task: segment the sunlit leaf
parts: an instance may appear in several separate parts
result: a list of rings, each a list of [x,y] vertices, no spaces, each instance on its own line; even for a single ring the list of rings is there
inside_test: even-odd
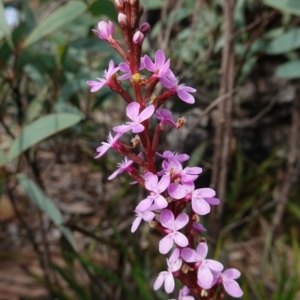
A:
[[[300,46],[300,27],[296,28],[294,28],[290,30],[271,41],[266,50],[267,55],[268,54],[274,54],[272,55],[282,54],[298,49]]]
[[[20,173],[17,177],[19,182],[22,186],[30,199],[40,210],[47,214],[50,219],[52,220],[55,225],[59,227],[62,233],[70,243],[74,250],[77,251],[77,248],[74,240],[72,234],[69,229],[62,225],[63,223],[63,218],[61,213],[51,199],[31,180]]]
[[[72,126],[76,124],[81,120],[80,116],[72,114],[52,114],[40,118],[31,124],[26,126],[18,137],[14,141],[11,146],[9,150],[8,157],[8,161],[11,161],[19,155],[24,151],[28,149],[32,146],[39,142],[56,133],[62,130]]]
[[[300,16],[300,1],[298,0],[266,0],[263,2],[267,5],[277,9],[291,14]]]
[[[26,122],[29,123],[33,121],[40,115],[43,110],[44,106],[44,104],[48,91],[48,86],[44,86],[44,88],[40,90],[40,91],[36,96],[30,103],[27,108],[25,118],[26,118]]]
[[[276,70],[275,75],[280,78],[293,79],[295,79],[300,78],[300,60],[294,60],[287,62],[280,65]]]
[[[79,1],[70,1],[69,3],[59,8],[55,11],[38,25],[25,40],[23,46],[24,48],[38,41],[42,38],[49,34],[73,20],[77,17],[83,14],[86,8],[86,6],[83,2]]]

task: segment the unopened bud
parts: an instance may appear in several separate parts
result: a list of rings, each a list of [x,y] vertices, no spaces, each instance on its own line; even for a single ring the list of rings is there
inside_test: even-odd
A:
[[[115,6],[118,12],[123,12],[124,10],[124,1],[122,0],[115,0]]]
[[[139,0],[130,0],[129,3],[130,1],[130,5],[134,6],[139,4]]]
[[[179,129],[186,124],[187,121],[185,117],[181,117],[180,119],[179,117],[176,123],[176,129]]]
[[[207,243],[206,239],[202,237],[200,240],[200,243]]]
[[[148,33],[151,29],[150,24],[146,22],[145,22],[141,24],[139,28],[139,29],[144,35]]]
[[[194,222],[198,223],[199,221],[199,216],[196,214],[195,213],[192,217],[193,222]]]
[[[139,31],[135,32],[135,33],[133,37],[133,42],[137,45],[141,46],[142,45],[145,38],[144,34],[142,32]]]
[[[121,27],[122,26],[127,26],[128,24],[128,20],[126,15],[122,13],[119,13],[118,16],[118,21]]]
[[[181,271],[185,274],[187,274],[189,272],[190,268],[187,264],[183,264],[182,269],[181,267]]]
[[[131,141],[133,145],[133,147],[137,147],[135,146],[139,145],[140,140],[138,135],[135,135],[131,140]]]
[[[156,228],[157,226],[157,222],[155,221],[151,221],[150,220],[149,225],[151,228]]]

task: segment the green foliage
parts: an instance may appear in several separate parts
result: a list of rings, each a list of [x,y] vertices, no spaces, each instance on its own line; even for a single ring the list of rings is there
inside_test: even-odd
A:
[[[293,28],[288,31],[285,33],[279,36],[270,42],[266,50],[266,53],[269,54],[273,55],[284,54],[297,49],[300,48],[300,27],[296,28]]]
[[[265,4],[277,9],[281,10],[284,12],[285,12],[299,16],[300,16],[300,2],[297,0],[265,0],[264,2]]]
[[[59,8],[39,24],[30,34],[25,40],[23,46],[24,48],[38,41],[42,38],[58,29],[82,14],[86,8],[85,4],[81,1],[73,1]]]
[[[26,193],[32,202],[42,211],[48,215],[48,216],[53,222],[61,231],[75,251],[77,251],[77,247],[73,238],[71,231],[63,225],[63,216],[57,208],[52,200],[44,194],[44,192],[31,180],[21,174],[17,176],[20,183],[24,189]]]
[[[281,78],[294,79],[300,78],[300,61],[299,59],[297,60],[292,60],[280,65],[276,70],[276,76]]]
[[[81,120],[80,116],[72,114],[52,114],[41,118],[26,126],[25,126],[21,134],[15,139],[10,148],[8,155],[8,160],[11,161],[17,157],[23,152],[33,146],[37,143],[54,134],[60,131],[76,124]]]

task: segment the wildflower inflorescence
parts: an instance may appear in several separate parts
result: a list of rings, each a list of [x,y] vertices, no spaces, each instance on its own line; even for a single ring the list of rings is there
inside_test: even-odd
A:
[[[222,285],[229,295],[239,298],[244,294],[235,280],[241,275],[237,269],[228,269],[223,272],[223,265],[219,262],[211,259],[207,259],[208,249],[205,239],[200,236],[206,229],[199,222],[199,216],[209,214],[212,205],[217,205],[221,202],[215,196],[215,191],[209,188],[196,188],[194,183],[203,170],[199,167],[184,167],[183,163],[189,159],[188,154],[181,154],[167,150],[162,153],[157,153],[160,134],[168,125],[178,130],[187,122],[183,117],[174,122],[171,111],[161,107],[166,100],[177,94],[180,99],[188,104],[192,104],[196,101],[192,94],[197,90],[193,88],[180,83],[170,68],[171,62],[162,50],[157,51],[153,60],[147,55],[141,56],[143,42],[150,29],[150,25],[146,23],[138,25],[143,12],[143,7],[138,0],[115,0],[115,5],[118,12],[118,20],[124,40],[123,45],[114,38],[115,26],[111,21],[101,21],[98,25],[98,30],[92,30],[99,38],[107,42],[116,50],[123,60],[117,67],[111,59],[108,69],[104,71],[104,78],[98,78],[98,81],[87,81],[93,93],[106,86],[120,95],[128,103],[126,114],[129,120],[125,124],[113,127],[114,135],[109,133],[107,142],[103,142],[97,149],[98,154],[96,158],[101,157],[111,148],[123,156],[124,160],[118,164],[117,170],[107,179],[111,180],[123,172],[128,173],[135,181],[147,191],[147,197],[139,202],[134,211],[136,217],[132,224],[131,231],[135,232],[143,220],[160,232],[163,236],[159,243],[159,252],[164,255],[173,252],[167,259],[167,271],[160,272],[154,284],[155,291],[163,286],[167,293],[172,293],[175,287],[175,278],[179,279],[184,285],[179,292],[178,300],[209,299],[222,299],[224,295]],[[129,132],[135,134],[131,145],[127,145],[119,140],[122,136]],[[122,80],[129,80],[133,91],[134,98],[122,88]],[[157,84],[162,84],[165,89],[160,95],[152,95]],[[155,161],[156,156],[163,158],[162,167],[158,171]],[[154,130],[150,130],[150,120],[153,116],[158,122]],[[138,156],[134,150],[140,146],[142,152]]]

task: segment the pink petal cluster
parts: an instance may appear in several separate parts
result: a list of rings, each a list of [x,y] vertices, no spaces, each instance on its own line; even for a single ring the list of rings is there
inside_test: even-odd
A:
[[[131,121],[125,123],[127,124],[113,127],[113,130],[118,133],[122,134],[131,130],[132,130],[133,133],[139,133],[143,131],[144,131],[144,125],[140,124],[144,121],[150,118],[153,114],[155,110],[153,105],[151,105],[147,107],[140,113],[140,104],[136,102],[132,102],[127,106],[126,110],[126,114]]]
[[[105,70],[104,73],[104,79],[102,78],[98,78],[97,77],[98,81],[87,81],[87,83],[91,88],[91,92],[95,92],[101,89],[104,85],[108,85],[109,86],[111,82],[111,78],[119,69],[119,67],[115,67],[114,62],[112,59],[109,64],[109,66],[108,70]]]
[[[147,55],[141,57],[143,41],[150,30],[150,26],[147,22],[139,25],[141,15],[136,5],[139,1],[125,1],[115,0],[115,5],[118,11],[118,20],[124,39],[125,48],[113,37],[115,30],[114,24],[110,21],[106,22],[102,21],[98,23],[98,30],[92,30],[100,39],[106,40],[119,54],[123,60],[116,68],[114,61],[110,60],[108,69],[104,71],[104,78],[86,82],[91,88],[91,92],[95,92],[101,89],[105,85],[117,93],[127,101],[126,114],[129,120],[124,124],[113,127],[114,137],[110,132],[107,142],[102,142],[97,149],[97,158],[101,157],[111,148],[123,156],[124,160],[117,164],[117,169],[107,178],[111,180],[121,173],[127,172],[145,191],[145,198],[138,203],[134,210],[135,216],[131,228],[131,232],[136,232],[142,221],[149,222],[150,226],[159,231],[162,236],[158,246],[160,254],[166,255],[173,249],[171,256],[167,260],[167,271],[160,272],[154,283],[155,291],[163,286],[167,293],[173,293],[175,286],[175,277],[186,284],[179,292],[178,300],[195,300],[191,292],[200,297],[203,290],[212,299],[219,299],[222,295],[222,290],[218,287],[222,284],[226,292],[233,297],[242,297],[243,293],[236,279],[241,275],[237,269],[228,269],[223,272],[223,265],[218,261],[206,258],[208,253],[208,247],[205,241],[199,238],[206,230],[200,222],[200,217],[210,213],[211,207],[220,203],[214,190],[210,188],[196,188],[196,181],[202,172],[202,168],[195,166],[185,166],[185,162],[190,158],[188,154],[174,152],[167,150],[162,153],[157,152],[160,145],[159,140],[161,132],[165,130],[167,123],[178,130],[187,122],[183,116],[175,122],[171,111],[162,106],[167,99],[172,97],[176,93],[181,100],[191,105],[196,101],[192,94],[196,92],[195,88],[180,83],[170,68],[171,62],[162,50],[156,51],[154,61]],[[131,131],[135,136],[132,140],[132,145],[127,145],[119,142],[119,138],[124,134]],[[122,86],[124,80],[128,80],[132,89],[132,93],[127,93]],[[165,87],[161,95],[153,95],[157,84]],[[143,149],[140,155],[135,155],[140,151],[137,147]],[[156,117],[155,124],[151,120],[152,116]],[[148,71],[146,75],[141,74],[144,69]],[[161,167],[157,166],[162,159]],[[117,76],[119,70],[123,74]],[[182,280],[187,276],[187,280]]]
[[[114,24],[110,21],[106,22],[104,21],[100,21],[98,24],[98,28],[99,30],[92,29],[94,30],[92,30],[100,39],[110,41],[113,39],[113,35],[115,30]]]

